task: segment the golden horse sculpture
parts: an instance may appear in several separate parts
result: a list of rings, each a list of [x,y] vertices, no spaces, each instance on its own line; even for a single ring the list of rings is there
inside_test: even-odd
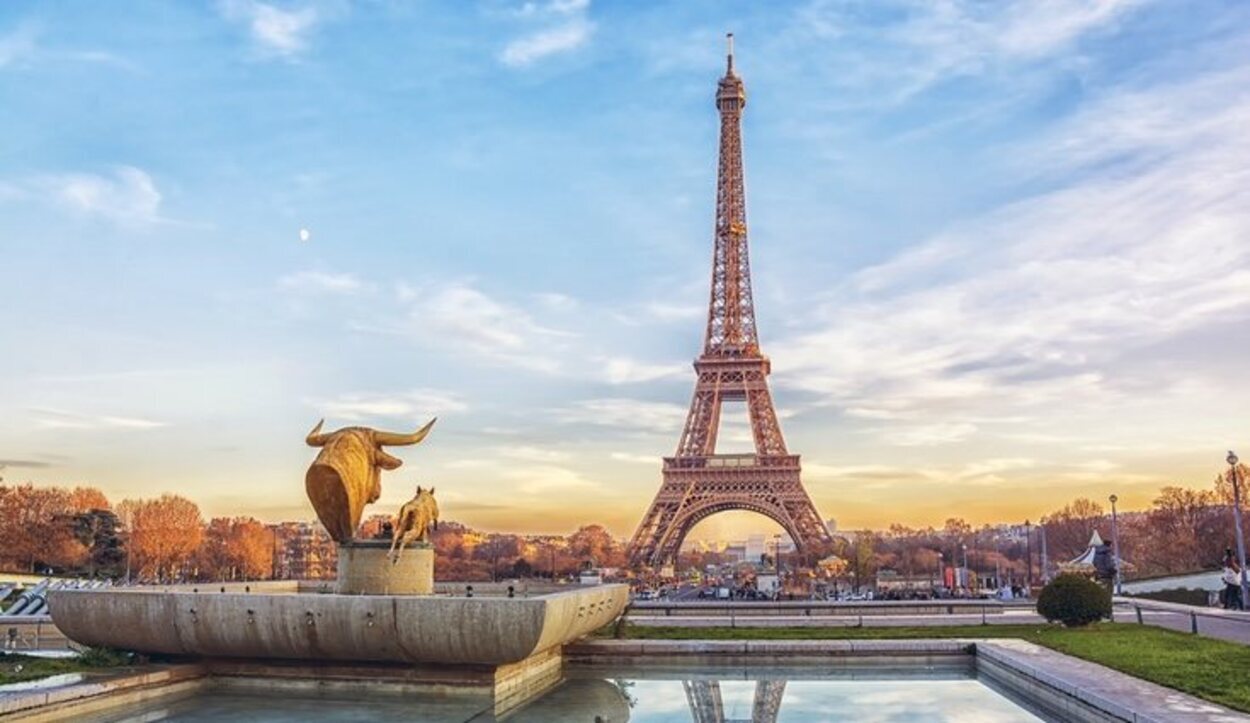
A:
[[[306,492],[322,524],[333,539],[339,543],[351,541],[359,525],[365,505],[376,501],[381,495],[380,473],[382,469],[393,470],[402,465],[402,461],[381,449],[385,446],[402,446],[418,444],[426,437],[437,419],[411,434],[390,433],[362,427],[347,427],[328,433],[321,432],[324,419],[307,435],[307,445],[321,448],[321,452],[306,473]]]
[[[428,542],[430,529],[437,530],[438,525],[439,511],[434,495],[434,488],[425,491],[418,485],[414,498],[402,506],[393,527],[393,540],[388,554],[393,564],[397,563],[405,546],[414,541]]]

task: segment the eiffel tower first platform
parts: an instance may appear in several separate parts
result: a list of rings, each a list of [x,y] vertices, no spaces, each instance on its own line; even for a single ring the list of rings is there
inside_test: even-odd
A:
[[[694,363],[697,379],[686,423],[675,456],[663,458],[663,484],[631,540],[629,551],[631,566],[658,568],[675,561],[684,537],[698,522],[714,514],[732,510],[756,511],[780,524],[801,552],[830,542],[830,534],[802,484],[800,456],[788,453],[767,383],[771,363],[759,348],[750,276],[741,137],[741,115],[746,103],[744,82],[734,72],[732,38],[730,34],[726,74],[719,82],[715,101],[721,121],[714,249],[709,311],[703,351]],[[723,403],[745,402],[752,430],[755,454],[716,454],[716,442]]]

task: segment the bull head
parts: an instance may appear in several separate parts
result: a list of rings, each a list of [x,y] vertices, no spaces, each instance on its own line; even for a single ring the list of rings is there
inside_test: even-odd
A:
[[[389,433],[362,427],[347,427],[326,434],[321,431],[324,421],[319,422],[307,436],[306,441],[309,446],[320,447],[321,451],[306,473],[306,491],[319,519],[332,538],[339,542],[351,541],[359,524],[365,505],[376,501],[381,495],[380,474],[382,469],[393,470],[402,465],[402,461],[382,450],[383,446],[403,446],[419,444],[427,435],[437,419],[433,419],[416,432],[408,434]]]

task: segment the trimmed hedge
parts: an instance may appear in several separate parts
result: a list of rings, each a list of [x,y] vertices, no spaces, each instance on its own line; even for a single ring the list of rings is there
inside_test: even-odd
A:
[[[1050,622],[1058,621],[1069,627],[1081,627],[1111,616],[1112,604],[1110,592],[1102,586],[1082,575],[1069,573],[1059,575],[1044,588],[1038,598],[1037,611]]]
[[[1132,594],[1131,596],[1152,600],[1184,604],[1201,607],[1207,607],[1209,603],[1209,595],[1206,590],[1198,589],[1169,589],[1158,591]]]

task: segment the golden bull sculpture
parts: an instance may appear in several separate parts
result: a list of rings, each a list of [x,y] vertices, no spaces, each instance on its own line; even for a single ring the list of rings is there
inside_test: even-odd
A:
[[[397,563],[405,547],[413,541],[428,543],[430,531],[438,528],[439,510],[434,494],[434,486],[426,490],[418,485],[414,498],[402,506],[396,518],[396,522],[393,527],[393,539],[388,555],[393,565]]]
[[[352,540],[359,525],[364,507],[378,499],[381,493],[380,474],[382,469],[393,470],[402,465],[403,461],[383,451],[384,446],[405,446],[418,444],[427,436],[436,420],[432,420],[416,432],[405,434],[385,432],[363,427],[348,427],[326,433],[322,432],[323,420],[306,436],[308,446],[320,447],[321,451],[306,473],[306,492],[322,524],[335,541],[344,542]]]

